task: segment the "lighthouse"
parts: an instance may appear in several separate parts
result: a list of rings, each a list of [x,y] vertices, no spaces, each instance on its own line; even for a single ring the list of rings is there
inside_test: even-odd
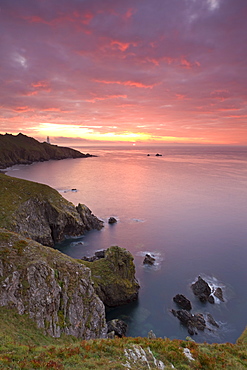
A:
[[[47,143],[50,144],[50,139],[48,135],[47,138]]]

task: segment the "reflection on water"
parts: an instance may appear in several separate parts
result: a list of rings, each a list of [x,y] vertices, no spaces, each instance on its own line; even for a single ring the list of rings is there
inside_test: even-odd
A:
[[[235,341],[246,326],[247,296],[243,293],[247,276],[246,262],[247,256],[246,242],[247,238],[247,147],[178,147],[136,148],[87,148],[83,150],[100,156],[93,158],[43,162],[27,166],[15,166],[8,170],[9,175],[45,183],[59,190],[64,197],[75,204],[86,203],[93,213],[105,221],[105,227],[100,231],[92,231],[79,238],[68,239],[58,246],[61,251],[75,258],[93,255],[96,250],[105,249],[112,245],[118,245],[127,249],[135,256],[136,274],[141,286],[138,302],[123,307],[112,309],[108,312],[109,318],[123,316],[129,325],[129,335],[144,336],[152,329],[157,336],[183,339],[188,335],[187,331],[169,311],[175,306],[172,297],[179,293],[183,294],[192,301],[193,312],[211,313],[215,320],[220,323],[220,328],[211,332],[199,333],[195,340],[214,342]],[[225,302],[213,305],[200,303],[193,295],[190,286],[198,275],[205,276],[212,285],[221,284],[226,298]],[[155,266],[143,266],[143,258],[147,251],[156,257]],[[111,215],[119,221],[113,225],[108,225],[107,221]],[[163,157],[156,157],[155,153],[161,153]]]

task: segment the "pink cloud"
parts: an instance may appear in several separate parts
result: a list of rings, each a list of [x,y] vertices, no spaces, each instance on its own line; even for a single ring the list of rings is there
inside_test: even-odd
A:
[[[134,81],[116,81],[100,80],[96,80],[94,81],[99,83],[106,84],[116,84],[126,86],[141,88],[145,88],[145,89],[149,88],[152,89],[156,84],[149,85]]]

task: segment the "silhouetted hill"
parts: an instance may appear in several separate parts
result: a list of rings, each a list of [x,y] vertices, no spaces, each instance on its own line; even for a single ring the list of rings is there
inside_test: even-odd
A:
[[[10,134],[0,135],[0,168],[6,168],[16,164],[30,164],[34,162],[41,161],[46,161],[52,159],[56,160],[70,158],[80,158],[93,157],[89,154],[84,154],[76,150],[69,148],[65,147],[61,147],[54,145],[49,144],[45,142],[41,143],[34,139],[20,133],[15,136]]]

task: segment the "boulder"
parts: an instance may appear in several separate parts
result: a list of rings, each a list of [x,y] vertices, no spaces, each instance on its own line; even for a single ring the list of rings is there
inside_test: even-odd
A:
[[[201,302],[207,302],[209,297],[211,294],[211,289],[207,282],[204,280],[199,276],[198,275],[198,280],[194,283],[191,286],[193,293],[199,298]]]
[[[155,262],[155,258],[150,255],[151,254],[146,254],[144,259],[143,264],[153,265]]]
[[[185,296],[181,294],[177,294],[174,298],[173,296],[173,301],[181,308],[188,311],[192,309],[191,303]]]
[[[119,337],[121,338],[125,336],[126,336],[127,330],[127,324],[123,321],[119,319],[114,319],[112,320],[107,322],[108,332],[109,333],[111,338],[112,338],[114,332],[114,335]]]
[[[98,295],[106,306],[111,307],[122,305],[126,304],[135,300],[138,298],[138,292],[140,287],[135,277],[135,266],[133,261],[134,259],[130,252],[123,248],[116,246],[112,246],[105,251],[105,258],[101,258],[91,262],[82,262],[85,264],[91,269],[92,279],[94,282],[94,287]]]
[[[113,217],[111,217],[108,219],[108,223],[111,224],[117,223],[117,219]]]

